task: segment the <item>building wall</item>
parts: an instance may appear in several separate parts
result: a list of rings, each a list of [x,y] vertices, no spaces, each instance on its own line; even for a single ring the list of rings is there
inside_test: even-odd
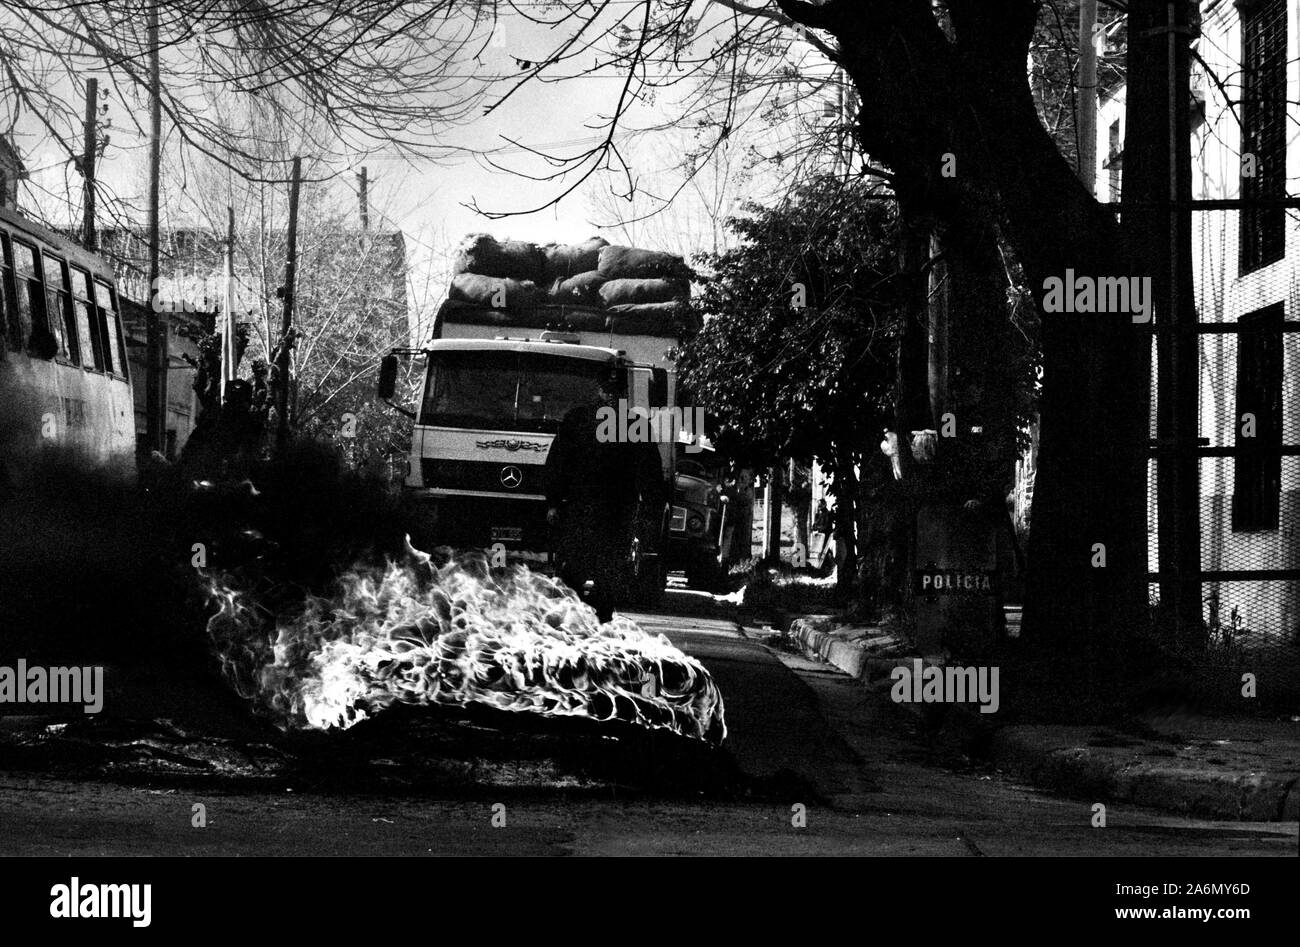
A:
[[[1286,321],[1300,320],[1300,225],[1295,211],[1287,213],[1284,255],[1280,260],[1248,273],[1239,272],[1240,211],[1196,211],[1193,218],[1192,247],[1196,305],[1201,322],[1229,323],[1272,304],[1281,303]],[[1237,116],[1241,97],[1242,24],[1237,4],[1224,0],[1202,3],[1202,33],[1194,46],[1233,100],[1232,104],[1200,66],[1194,65],[1192,90],[1204,103],[1204,116],[1192,133],[1194,199],[1240,199],[1242,133]],[[1234,458],[1204,458],[1201,463],[1202,568],[1207,570],[1300,568],[1300,542],[1294,532],[1300,522],[1300,457],[1282,457],[1279,526],[1249,533],[1232,530]],[[1236,443],[1237,337],[1233,334],[1202,335],[1198,434],[1216,448]],[[1246,627],[1291,636],[1300,626],[1300,583],[1235,582],[1205,587],[1205,596],[1217,593],[1224,615],[1236,606]],[[1296,3],[1287,2],[1286,98],[1288,102],[1286,157],[1287,194],[1293,194],[1300,175],[1300,128],[1293,103],[1300,101],[1300,25]],[[1283,335],[1282,443],[1300,444],[1300,333]],[[1099,104],[1097,191],[1100,200],[1118,200],[1111,186],[1110,129],[1115,121],[1123,132],[1124,99],[1123,91]],[[1149,567],[1155,572],[1158,558],[1154,463],[1149,476]],[[1153,346],[1152,437],[1154,432],[1156,369]]]

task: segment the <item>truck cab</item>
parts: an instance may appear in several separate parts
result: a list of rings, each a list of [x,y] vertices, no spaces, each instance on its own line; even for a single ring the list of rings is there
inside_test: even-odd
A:
[[[540,571],[554,570],[552,530],[547,521],[546,461],[563,417],[572,408],[590,402],[602,385],[613,391],[629,410],[652,414],[663,391],[652,367],[635,363],[621,350],[577,343],[564,333],[544,332],[537,338],[439,339],[417,353],[424,358],[423,381],[414,416],[411,445],[404,486],[418,513],[410,529],[415,546],[485,550],[494,566],[521,563]],[[650,604],[662,592],[667,576],[660,557],[666,544],[667,510],[639,511],[636,535],[629,537],[627,603]],[[674,471],[672,443],[663,445],[670,461],[660,466],[667,481]]]
[[[425,361],[424,379],[415,419],[405,487],[423,510],[418,529],[424,540],[454,547],[494,550],[509,561],[549,567],[550,530],[546,522],[544,467],[560,421],[569,410],[590,400],[603,380],[612,380],[619,397],[636,399],[639,391],[648,395],[648,385],[637,385],[638,376],[644,373],[617,350],[547,339],[509,338],[487,339],[446,339],[435,341],[422,351]]]

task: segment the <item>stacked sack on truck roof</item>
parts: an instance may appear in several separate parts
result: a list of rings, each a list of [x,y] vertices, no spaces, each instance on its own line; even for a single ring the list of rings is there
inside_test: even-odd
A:
[[[577,244],[550,244],[542,246],[516,240],[499,240],[485,233],[466,236],[458,251],[449,297],[452,302],[496,309],[527,309],[543,306],[584,307],[630,318],[657,321],[681,315],[690,294],[690,270],[681,257],[658,251],[612,245],[598,236]]]

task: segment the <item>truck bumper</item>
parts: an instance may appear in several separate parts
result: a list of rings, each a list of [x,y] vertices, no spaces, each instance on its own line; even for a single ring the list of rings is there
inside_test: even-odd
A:
[[[408,490],[408,498],[415,505],[418,522],[413,530],[416,546],[422,541],[433,546],[449,546],[458,550],[482,550],[490,553],[504,551],[507,561],[525,563],[534,568],[550,567],[551,527],[546,522],[546,505],[543,498],[483,496],[434,488],[420,488]]]

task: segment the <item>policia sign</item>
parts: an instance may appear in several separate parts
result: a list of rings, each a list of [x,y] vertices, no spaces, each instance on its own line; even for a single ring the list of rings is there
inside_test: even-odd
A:
[[[914,592],[918,595],[928,596],[962,594],[992,594],[998,591],[996,581],[996,571],[988,569],[942,569],[931,564],[924,568],[914,570]]]

